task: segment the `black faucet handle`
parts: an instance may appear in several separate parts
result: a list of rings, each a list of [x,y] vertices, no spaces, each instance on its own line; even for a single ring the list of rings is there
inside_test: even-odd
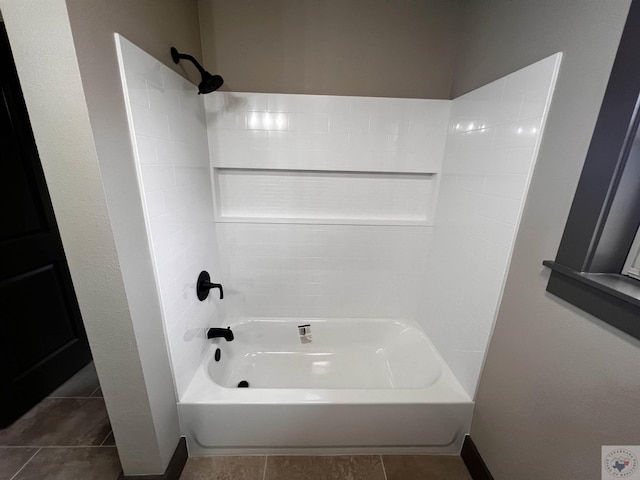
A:
[[[197,297],[201,301],[205,300],[209,294],[209,290],[215,288],[219,289],[220,295],[220,299],[224,298],[223,288],[222,284],[210,282],[210,274],[206,271],[202,271],[199,275],[196,286]]]
[[[213,288],[219,289],[220,293],[220,299],[223,299],[224,297],[223,289],[222,284],[207,282],[203,282],[202,287],[208,289],[215,289]]]

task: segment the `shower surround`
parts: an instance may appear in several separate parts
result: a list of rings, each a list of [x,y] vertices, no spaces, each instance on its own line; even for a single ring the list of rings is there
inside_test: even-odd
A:
[[[213,300],[214,295],[200,303],[195,296],[195,283],[201,270],[215,273],[220,271],[214,226],[204,103],[201,97],[194,93],[192,84],[117,34],[116,41],[131,131],[131,136],[149,240],[154,259],[155,280],[162,306],[163,326],[172,363],[175,386],[178,398],[182,397],[209,345],[203,332],[214,318],[224,318],[223,304]]]
[[[331,447],[362,451],[376,447],[406,451],[457,451],[468,426],[475,389],[503,286],[520,215],[538,149],[561,55],[557,54],[452,101],[218,92],[198,97],[193,85],[124,39],[117,39],[141,190],[163,312],[163,323],[171,356],[182,427],[193,453],[292,449],[294,445],[325,452]],[[438,375],[433,384],[411,388],[399,382],[378,378],[376,384],[346,387],[328,362],[313,384],[291,382],[300,372],[276,353],[292,351],[292,344],[267,342],[271,332],[307,323],[325,339],[314,353],[338,359],[343,338],[350,338],[356,349],[375,344],[381,356],[394,351],[394,335],[371,336],[403,324],[408,335],[427,340],[406,346],[408,358],[418,358],[428,350]],[[231,389],[212,368],[213,351],[219,345],[225,358],[256,372],[276,363],[280,371],[249,380],[249,389]],[[226,288],[222,303],[212,295],[202,304],[195,298],[195,279],[202,268]],[[232,344],[206,341],[206,328],[230,326],[240,332]],[[293,424],[312,429],[306,437],[286,438]],[[385,423],[378,436],[363,426],[377,421]],[[257,352],[272,352],[269,362],[257,365]],[[407,378],[422,368],[405,361]],[[233,423],[239,422],[248,434],[239,437]],[[280,418],[280,427],[259,418]],[[312,419],[325,416],[327,428]],[[350,428],[363,434],[347,435]]]

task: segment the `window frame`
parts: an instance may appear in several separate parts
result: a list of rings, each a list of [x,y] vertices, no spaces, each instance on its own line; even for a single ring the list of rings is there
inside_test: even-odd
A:
[[[640,227],[637,232],[633,243],[626,261],[621,274],[640,280]]]
[[[633,0],[627,18],[594,132],[555,261],[543,261],[552,270],[546,290],[640,340],[640,281],[623,274],[638,236],[640,217],[640,51],[640,0]]]

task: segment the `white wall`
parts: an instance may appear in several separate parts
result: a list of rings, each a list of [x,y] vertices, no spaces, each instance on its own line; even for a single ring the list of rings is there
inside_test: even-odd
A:
[[[383,172],[440,172],[450,105],[448,100],[433,100],[359,97],[215,92],[206,96],[210,150],[214,167]]]
[[[141,198],[145,211],[145,221],[154,259],[154,270],[162,304],[162,316],[172,362],[173,372],[178,398],[182,396],[200,363],[207,346],[206,331],[209,326],[221,323],[222,309],[215,290],[202,302],[197,299],[195,285],[199,273],[204,269],[214,276],[211,281],[221,281],[214,225],[204,102],[194,85],[122,37],[116,34],[120,64],[138,176],[141,187]]]
[[[536,157],[561,55],[556,54],[453,100],[433,240],[427,264],[427,281],[423,288],[417,318],[471,397],[475,396],[475,391],[500,298],[523,205]]]
[[[441,168],[450,102],[441,101],[298,95],[218,93],[206,97],[210,148],[216,192],[216,212],[218,243],[227,283],[229,316],[380,317],[411,318],[416,308],[420,285],[424,282],[426,254],[430,242],[437,178]]]
[[[600,449],[603,444],[637,445],[640,420],[637,414],[640,394],[640,343],[588,314],[545,292],[549,274],[541,262],[555,257],[591,138],[629,6],[629,0],[582,0],[578,2],[550,0],[486,0],[482,2],[468,2],[468,15],[464,25],[453,91],[460,94],[523,66],[532,60],[562,50],[563,59],[538,158],[515,244],[504,293],[479,386],[471,432],[474,441],[496,480],[526,480],[579,478],[599,479],[601,470]]]
[[[430,237],[430,227],[324,225],[225,223],[217,223],[221,256],[226,266],[230,316],[341,317],[369,317],[410,318],[416,303],[417,287],[422,281]]]

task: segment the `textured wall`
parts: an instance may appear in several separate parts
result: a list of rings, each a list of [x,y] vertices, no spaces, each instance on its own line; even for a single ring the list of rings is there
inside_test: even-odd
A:
[[[115,48],[114,31],[125,35],[166,64],[179,69],[170,59],[169,49],[172,45],[198,55],[200,42],[197,6],[195,1],[147,0],[68,0],[67,7],[76,53],[101,171],[104,190],[126,292],[126,297],[136,335],[136,343],[141,359],[162,462],[166,466],[176,445],[179,432],[174,390],[171,379],[167,348],[157,348],[166,342],[161,320],[161,308],[157,288],[154,283],[151,254],[145,229],[134,160],[129,137],[128,125]],[[114,434],[119,445],[124,443],[124,435],[132,435],[132,431],[121,431],[114,425]],[[135,468],[125,473],[155,473]],[[99,375],[105,372],[97,358],[96,363]],[[127,453],[124,447],[119,451],[122,459]],[[109,406],[109,390],[105,395]]]
[[[199,28],[196,2],[152,1],[26,1],[6,0],[1,4],[12,44],[19,50],[16,58],[39,151],[51,193],[73,279],[125,472],[129,474],[151,474],[163,472],[178,441],[179,429],[167,349],[156,347],[165,343],[161,326],[158,294],[154,283],[150,252],[146,236],[118,71],[113,32],[118,31],[126,34],[169,63],[168,49],[171,44],[199,53]]]
[[[224,77],[227,87],[232,91],[374,96],[448,99],[457,35],[459,0],[269,0],[199,0],[199,7],[205,68],[216,71]]]
[[[148,249],[144,246],[135,253],[136,261],[126,265],[113,223],[117,216],[104,194],[102,161],[116,163],[112,157],[99,158],[94,141],[96,129],[92,130],[78,62],[75,54],[67,7],[63,0],[26,2],[7,0],[1,3],[36,142],[54,207],[80,307],[103,390],[123,467],[127,473],[161,473],[166,466],[179,435],[175,402],[166,352],[162,349],[149,349],[139,340],[156,341],[158,329],[154,325],[154,303],[155,290],[148,290],[148,282],[131,291],[125,280],[128,267],[150,268]],[[127,143],[126,120],[115,69],[115,83],[100,90],[103,95],[116,92],[108,101],[110,110],[118,111],[118,97],[122,111],[121,126],[125,127],[121,141]],[[114,56],[103,65],[108,71],[108,61],[116,68],[112,34],[104,34],[110,40],[108,53]],[[107,131],[118,126],[117,115],[116,120],[107,123]],[[115,160],[131,158],[130,148]],[[97,36],[103,26],[98,20],[94,26]],[[132,198],[122,195],[125,202]]]
[[[165,466],[172,454],[179,434],[174,389],[171,381],[169,357],[165,348],[157,348],[166,342],[161,322],[160,303],[157,287],[150,281],[154,276],[140,199],[133,154],[129,140],[128,126],[115,48],[114,32],[125,35],[166,64],[179,69],[170,59],[169,50],[171,45],[199,54],[199,28],[196,1],[148,0],[127,1],[123,0],[68,0],[67,7],[75,48],[102,176],[103,186],[126,291],[126,296],[136,335],[136,342],[142,363],[162,462]],[[119,444],[123,442],[124,433],[114,426],[114,434]],[[96,364],[99,375],[104,372],[98,358]],[[130,473],[151,473],[137,468]],[[127,453],[123,447],[120,452],[122,458]]]
[[[198,58],[202,57],[197,0],[66,0],[79,62],[84,83],[91,79],[93,88],[101,87],[111,94],[116,83],[111,83],[118,75],[115,57],[104,58],[107,52],[115,55],[114,33],[122,34],[132,42],[170,68],[197,83],[201,76],[189,61],[175,65],[170,56],[170,47],[176,47],[179,51],[189,53]],[[88,102],[95,104],[97,100],[88,95]],[[94,85],[99,76],[103,76],[102,81]],[[105,95],[104,103],[108,103],[109,97]]]
[[[496,480],[518,479],[525,480],[580,478],[600,479],[600,445],[605,444],[637,444],[640,425],[636,412],[640,388],[640,342],[615,331],[611,327],[545,292],[549,272],[541,266],[542,259],[554,259],[593,130],[630,1],[487,0],[469,3],[454,81],[454,93],[458,95],[556,51],[563,51],[563,60],[540,151],[522,218],[504,293],[479,388],[471,433]]]

